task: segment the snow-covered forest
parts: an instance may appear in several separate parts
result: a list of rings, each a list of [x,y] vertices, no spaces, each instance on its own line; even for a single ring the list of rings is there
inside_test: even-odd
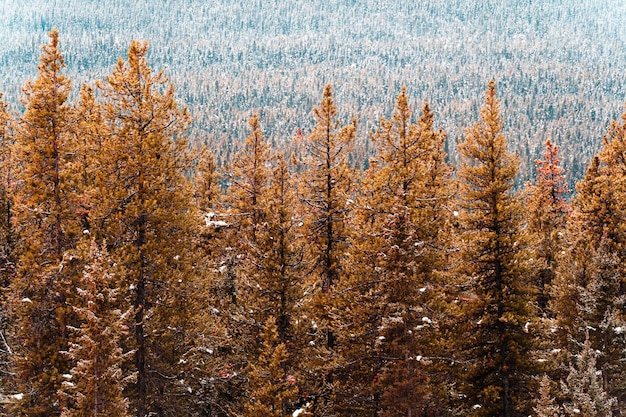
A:
[[[497,79],[513,147],[522,157],[522,179],[531,178],[534,160],[541,155],[542,144],[549,138],[561,146],[570,184],[582,177],[587,161],[599,148],[607,123],[620,115],[626,92],[624,84],[626,28],[626,6],[621,0],[470,1],[384,2],[379,0],[285,1],[268,0],[246,1],[155,0],[151,1],[112,0],[105,2],[79,0],[43,1],[10,0],[0,3],[0,31],[0,86],[11,104],[17,103],[23,81],[35,74],[40,45],[53,25],[62,32],[68,73],[77,84],[108,73],[119,55],[123,57],[132,38],[151,42],[150,60],[156,68],[164,68],[175,84],[178,98],[189,107],[194,119],[193,140],[215,144],[218,161],[222,164],[242,143],[246,133],[246,120],[257,111],[271,140],[282,145],[290,143],[298,127],[311,127],[310,111],[325,83],[333,83],[343,116],[358,118],[359,146],[366,153],[374,149],[365,142],[376,121],[393,108],[393,97],[405,85],[416,108],[428,100],[453,144],[462,138],[463,128],[478,115],[480,93],[490,78]],[[453,158],[457,158],[453,146],[449,147]]]
[[[122,2],[2,3],[6,24],[15,35],[4,44],[4,91],[0,99],[0,416],[274,417],[347,416],[386,417],[525,417],[620,416],[626,408],[626,268],[626,111],[621,110],[620,4],[520,2],[510,6],[483,1],[471,8],[440,2],[412,6],[349,2],[298,5],[287,2],[216,5],[165,0],[144,6]]]

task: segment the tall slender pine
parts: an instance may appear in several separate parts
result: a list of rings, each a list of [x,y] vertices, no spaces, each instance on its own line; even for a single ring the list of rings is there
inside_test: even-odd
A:
[[[532,286],[524,269],[525,258],[524,245],[520,231],[520,207],[513,192],[514,180],[518,167],[517,157],[508,152],[506,138],[502,131],[503,124],[494,80],[489,82],[486,93],[485,104],[480,113],[480,122],[467,129],[465,141],[458,146],[462,159],[460,175],[461,220],[464,232],[461,237],[463,261],[461,268],[465,299],[469,299],[461,319],[463,332],[459,347],[465,362],[461,373],[465,375],[465,393],[472,415],[481,416],[498,415],[508,417],[531,413],[528,388],[533,373],[532,360],[529,354],[532,340],[528,332],[528,324],[534,315]]]
[[[60,401],[57,396],[63,376],[69,369],[69,361],[59,353],[67,348],[70,311],[69,302],[72,276],[68,268],[63,268],[64,253],[73,247],[80,236],[80,222],[73,205],[78,198],[68,167],[68,155],[72,155],[71,135],[74,116],[67,101],[71,88],[70,80],[62,73],[65,63],[59,49],[59,34],[54,28],[50,33],[50,43],[44,46],[36,79],[27,83],[23,89],[25,110],[16,127],[13,153],[16,162],[15,221],[18,236],[18,275],[12,286],[15,327],[20,348],[16,359],[17,389],[23,394],[14,411],[17,415],[40,416],[54,416],[60,413]]]

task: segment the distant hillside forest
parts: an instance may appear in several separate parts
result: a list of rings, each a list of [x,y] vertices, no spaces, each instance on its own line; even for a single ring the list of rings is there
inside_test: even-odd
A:
[[[9,0],[0,2],[0,87],[11,106],[18,106],[23,81],[35,76],[40,44],[47,42],[45,36],[54,25],[60,29],[68,73],[78,91],[80,84],[109,74],[118,56],[124,57],[131,39],[147,39],[152,47],[148,57],[155,68],[164,68],[177,88],[177,99],[188,106],[193,119],[190,139],[195,143],[206,143],[213,149],[220,167],[242,147],[251,113],[258,113],[268,138],[280,147],[290,145],[298,128],[309,130],[314,126],[310,113],[326,83],[332,83],[342,119],[356,117],[358,133],[355,148],[364,154],[359,161],[364,164],[376,150],[368,138],[382,116],[390,114],[395,104],[394,97],[405,85],[414,109],[428,102],[450,139],[449,155],[454,164],[460,161],[454,144],[463,140],[464,128],[477,118],[481,106],[480,93],[491,77],[497,79],[510,146],[521,158],[519,185],[535,176],[533,160],[540,158],[547,138],[559,144],[569,186],[583,177],[587,164],[602,145],[601,139],[610,121],[619,117],[626,94],[626,27],[626,3],[620,0],[521,0],[447,0],[386,2],[378,0],[310,0],[237,0],[225,2],[214,0],[111,0],[104,2],[85,0],[48,1],[38,0]]]
[[[534,165],[535,179],[520,183],[520,155],[513,152],[496,81],[488,81],[477,118],[464,127],[464,136],[453,149],[430,104],[414,108],[407,90],[401,87],[387,116],[371,122],[370,157],[364,167],[357,119],[343,119],[331,83],[321,88],[310,128],[297,128],[288,151],[265,136],[261,116],[250,116],[246,140],[221,166],[216,155],[224,149],[188,143],[192,118],[163,72],[150,68],[147,42],[131,41],[127,55],[103,78],[75,88],[66,70],[56,28],[42,51],[35,78],[23,84],[21,112],[0,101],[0,416],[92,416],[282,416],[505,416],[619,416],[626,407],[626,251],[626,115],[606,126],[602,149],[590,160],[571,200],[560,148],[548,139]]]

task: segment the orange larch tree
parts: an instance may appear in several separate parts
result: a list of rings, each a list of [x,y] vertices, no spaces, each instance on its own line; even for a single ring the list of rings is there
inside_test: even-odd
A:
[[[443,239],[451,212],[447,207],[452,199],[450,180],[451,169],[447,166],[443,149],[445,134],[433,128],[434,117],[427,103],[419,120],[413,122],[407,94],[403,88],[390,120],[382,119],[380,128],[371,136],[378,150],[363,178],[351,219],[351,247],[348,253],[349,264],[347,277],[340,283],[339,293],[342,304],[337,314],[344,316],[340,341],[346,361],[351,364],[348,377],[351,381],[344,390],[344,408],[351,411],[367,409],[374,415],[390,416],[423,413],[431,401],[430,388],[426,370],[427,356],[436,356],[429,341],[437,331],[440,318],[428,302],[438,299],[441,288],[434,276],[444,263],[445,252]],[[432,401],[441,403],[441,398]]]
[[[458,148],[463,159],[460,171],[460,220],[463,230],[460,238],[463,261],[459,270],[464,282],[465,297],[470,300],[462,311],[460,327],[463,331],[457,347],[463,358],[461,373],[465,382],[466,405],[472,416],[487,416],[497,415],[508,417],[530,414],[531,406],[528,385],[532,380],[535,362],[530,354],[532,344],[529,323],[534,316],[533,303],[534,292],[525,267],[527,257],[521,231],[521,214],[519,202],[513,191],[514,181],[518,167],[517,157],[508,151],[506,137],[502,131],[503,123],[494,80],[488,84],[484,106],[480,113],[480,122],[467,129],[466,139]]]
[[[97,173],[93,191],[89,196],[91,207],[89,218],[93,236],[106,241],[110,257],[118,266],[117,284],[122,290],[119,299],[128,304],[120,305],[123,312],[129,305],[133,307],[133,317],[128,345],[135,353],[131,370],[137,374],[136,382],[125,390],[130,400],[130,412],[139,417],[180,412],[192,394],[184,377],[186,367],[180,366],[180,359],[192,348],[191,317],[195,310],[194,274],[192,270],[194,253],[190,231],[196,218],[191,203],[191,187],[184,173],[192,168],[185,135],[189,125],[188,111],[178,106],[172,86],[162,72],[153,72],[146,60],[148,46],[146,42],[132,41],[126,62],[120,58],[111,75],[97,85],[103,97],[103,119],[108,133],[102,143],[102,149],[95,167]]]
[[[534,184],[528,185],[525,191],[526,195],[527,210],[525,211],[527,218],[529,238],[532,243],[533,253],[533,268],[536,274],[538,293],[538,305],[541,311],[546,313],[549,297],[551,283],[556,273],[558,255],[562,248],[567,218],[570,212],[570,206],[566,199],[569,191],[565,178],[564,170],[560,165],[560,160],[557,146],[549,140],[546,143],[544,158],[535,161],[537,174]]]
[[[333,373],[338,360],[336,348],[336,332],[331,315],[334,287],[344,272],[342,260],[348,246],[347,216],[354,185],[354,172],[348,164],[348,157],[356,136],[356,121],[341,127],[331,85],[326,85],[320,104],[313,109],[316,124],[310,135],[298,137],[302,155],[298,162],[300,171],[297,191],[300,202],[299,208],[303,221],[300,233],[307,244],[305,249],[310,268],[305,282],[308,311],[301,320],[308,323],[311,336],[308,346],[310,360],[303,364],[303,372],[308,382],[304,392],[317,398],[313,405],[313,411],[321,413],[334,407],[333,392],[336,386]]]
[[[61,267],[66,251],[73,248],[81,235],[81,225],[74,206],[80,192],[74,186],[68,164],[73,151],[71,147],[71,134],[75,117],[68,102],[71,86],[70,80],[62,73],[65,64],[59,48],[59,34],[54,28],[50,33],[50,43],[44,46],[35,80],[27,82],[23,89],[25,111],[16,125],[14,146],[12,152],[15,159],[16,181],[14,220],[18,237],[18,275],[12,286],[14,323],[20,348],[16,358],[17,388],[22,395],[14,410],[17,415],[40,416],[54,416],[60,413],[60,402],[57,395],[64,374],[69,370],[69,361],[59,353],[67,349],[69,319],[71,310],[69,306],[72,276],[70,269]]]

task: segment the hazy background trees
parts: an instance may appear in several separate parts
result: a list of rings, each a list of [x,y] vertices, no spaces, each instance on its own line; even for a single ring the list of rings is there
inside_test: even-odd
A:
[[[192,141],[213,143],[218,164],[230,158],[246,137],[248,117],[256,111],[271,141],[287,147],[298,127],[311,128],[313,121],[303,117],[318,101],[320,92],[326,83],[333,82],[336,99],[341,103],[340,116],[357,117],[360,131],[356,158],[363,164],[374,148],[366,138],[381,115],[389,114],[394,105],[394,96],[405,84],[413,108],[421,108],[421,101],[428,101],[451,139],[447,151],[456,160],[455,142],[463,138],[463,128],[478,117],[480,91],[496,73],[503,110],[508,116],[503,129],[509,135],[511,148],[521,155],[519,184],[533,176],[533,160],[541,156],[546,138],[560,146],[570,185],[584,174],[586,163],[601,144],[599,138],[610,120],[619,115],[625,89],[624,72],[626,31],[622,24],[626,11],[623,1],[565,0],[533,1],[435,1],[385,4],[376,0],[357,2],[341,0],[302,2],[288,0],[218,2],[193,0],[140,2],[115,0],[102,4],[77,0],[57,2],[10,0],[0,5],[5,24],[0,28],[0,65],[7,70],[0,73],[0,86],[11,104],[16,105],[22,82],[35,74],[40,44],[45,42],[45,34],[55,25],[64,35],[64,49],[69,73],[76,85],[109,72],[117,56],[124,56],[131,39],[146,39],[153,45],[148,57],[156,68],[165,68],[178,88],[178,98],[188,105],[194,118]]]

